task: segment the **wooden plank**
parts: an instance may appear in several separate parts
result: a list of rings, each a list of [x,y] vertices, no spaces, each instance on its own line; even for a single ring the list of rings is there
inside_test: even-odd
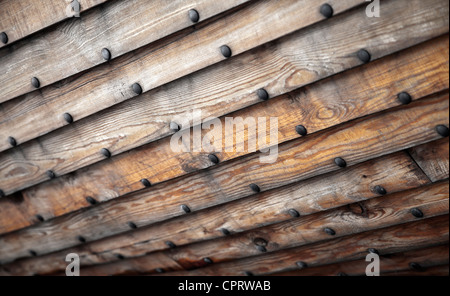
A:
[[[359,233],[417,220],[411,213],[412,208],[420,208],[426,217],[431,217],[449,214],[449,189],[448,182],[436,184],[376,198],[357,204],[315,214],[290,221],[275,224],[231,236],[189,245],[166,251],[152,253],[148,255],[84,268],[84,275],[100,276],[109,273],[120,275],[125,272],[146,273],[154,272],[156,268],[164,268],[153,260],[153,255],[158,256],[162,253],[180,264],[184,269],[189,270],[206,266],[202,258],[209,258],[215,263],[230,261],[242,258],[255,256],[262,253],[257,248],[258,244],[265,246],[265,252],[271,252],[309,244],[330,239],[330,235],[323,232],[326,227],[332,228],[336,233],[333,238],[352,235]],[[366,210],[362,214],[360,207]],[[137,267],[134,262],[140,262]]]
[[[434,182],[449,178],[449,138],[445,138],[437,141],[411,148],[409,151],[410,154],[424,172],[425,172],[432,182]]]
[[[278,139],[280,143],[299,137],[294,128],[298,123],[304,124],[311,133],[351,119],[398,105],[396,94],[404,90],[409,90],[416,99],[433,91],[448,87],[448,49],[446,37],[400,54],[376,62],[372,65],[343,74],[338,77],[326,80],[288,95],[273,99],[269,103],[256,105],[251,109],[239,111],[234,117],[250,117],[265,116],[278,117],[279,133]],[[181,155],[170,150],[170,139],[168,138],[122,155],[115,157],[113,161],[102,162],[96,165],[23,192],[25,202],[18,204],[0,200],[0,208],[4,209],[4,216],[0,215],[0,222],[3,232],[21,228],[37,222],[36,215],[40,215],[47,219],[67,213],[89,205],[84,198],[89,195],[99,201],[104,201],[141,189],[142,185],[139,180],[146,177],[154,184],[209,166],[208,162],[195,160],[196,155],[192,156],[188,154]],[[24,223],[19,223],[8,213],[17,212],[17,206],[23,217]],[[219,156],[222,161],[233,159],[241,154],[223,153]],[[326,105],[328,112],[339,115],[324,120],[322,114],[324,109]],[[409,69],[419,62],[427,66],[421,67],[419,74]],[[361,85],[361,76],[375,82],[369,85]],[[61,142],[73,143],[73,140],[67,139]],[[186,170],[185,163],[190,163],[190,169]],[[237,134],[247,136],[241,129]],[[398,78],[398,82],[393,83],[389,82]],[[85,134],[82,129],[77,129],[81,134]],[[384,79],[375,79],[379,75]],[[330,104],[330,96],[334,102]],[[347,110],[342,112],[342,106]],[[370,92],[372,96],[366,96]]]
[[[165,275],[181,276],[218,275],[224,276],[233,275],[244,275],[245,271],[258,275],[263,275],[296,268],[296,262],[303,261],[311,267],[351,260],[365,260],[368,248],[376,248],[382,255],[430,247],[447,243],[449,238],[448,215],[437,217],[362,233],[305,246],[270,253],[250,258],[241,259],[234,261],[216,264],[203,268],[190,271],[182,271],[169,273]]]
[[[201,106],[205,116],[219,116],[215,110],[220,110],[224,114],[255,103],[254,89],[250,89],[235,72],[243,65],[250,65],[249,68],[242,69],[244,73],[254,73],[256,68],[259,76],[247,75],[253,84],[257,81],[258,85],[265,86],[274,95],[342,70],[360,63],[354,56],[353,52],[358,48],[366,46],[370,35],[370,43],[377,57],[417,43],[418,39],[407,38],[408,31],[396,31],[398,42],[386,47],[385,42],[390,34],[374,37],[370,32],[364,40],[357,34],[342,35],[341,25],[357,28],[357,25],[344,24],[343,20],[337,19],[330,31],[328,26],[308,34],[299,34],[294,38],[286,38],[286,52],[277,49],[278,45],[258,51],[253,55],[242,57],[224,71],[220,69],[208,75],[202,72],[193,79],[178,83],[179,87],[168,87],[150,94],[138,102],[137,106],[132,104],[122,105],[115,109],[95,116],[90,120],[66,128],[56,135],[49,135],[6,153],[0,163],[6,163],[0,170],[4,172],[0,187],[7,194],[47,180],[46,170],[51,170],[60,176],[103,159],[99,150],[107,146],[114,155],[171,134],[168,123],[174,115],[190,110],[192,105]],[[38,104],[27,101],[5,108],[4,114],[13,118],[4,122],[4,144],[4,149],[8,148],[8,139],[11,129],[15,131],[13,136],[20,144],[23,140],[21,133],[26,137],[34,137],[43,133],[39,126],[47,129],[53,125],[39,119],[44,114],[48,115],[53,103],[44,104],[40,97]],[[322,43],[311,42],[310,38],[323,39],[324,34],[328,36],[334,47],[326,47],[326,53],[322,48],[311,48],[318,46],[322,47]],[[182,109],[174,100],[187,97],[185,90],[194,96],[194,101],[184,103]],[[346,22],[355,23],[366,21],[366,17],[356,13]],[[279,69],[283,67],[285,57],[289,57],[290,66],[285,75],[280,75]],[[72,94],[71,100],[64,100],[64,106],[59,105],[53,114],[67,109],[66,103],[75,101]],[[255,57],[266,56],[266,52],[268,57],[266,65],[254,62]],[[381,24],[389,27],[391,23],[387,20],[372,28],[382,32]],[[314,59],[318,61],[311,63],[311,52],[320,52],[324,54]],[[423,39],[431,38],[437,29],[424,32]],[[49,120],[59,121],[59,126],[65,124],[60,114]],[[85,102],[81,106],[77,106],[75,112],[90,105]],[[205,87],[205,77],[209,78],[211,88]],[[449,74],[442,68],[437,68],[444,76]],[[27,106],[38,106],[40,110],[30,110]],[[21,116],[16,116],[23,111],[21,105],[28,110]],[[269,66],[273,69],[269,77],[266,70]],[[330,65],[330,56],[337,62]],[[217,108],[218,99],[224,108]],[[224,83],[233,75],[235,80]],[[355,47],[347,46],[351,39]],[[336,46],[341,46],[343,51],[336,51]],[[189,81],[197,81],[193,88]],[[283,54],[272,53],[276,49]],[[75,118],[79,115],[69,111]],[[148,99],[155,103],[149,106]],[[101,130],[97,125],[102,121]],[[298,57],[294,53],[302,53]],[[409,29],[414,26],[404,26]],[[311,49],[305,52],[305,47]],[[236,88],[230,89],[230,84]],[[73,142],[79,143],[74,147]],[[70,147],[71,153],[66,152]]]
[[[419,264],[423,269],[423,271],[436,266],[448,265],[449,261],[449,246],[447,244],[428,248],[391,254],[387,256],[380,256],[380,275],[387,274],[394,272],[402,272],[415,271],[410,267],[410,263],[414,262]],[[350,276],[364,276],[366,275],[365,271],[368,263],[364,260],[353,260],[355,261],[341,262],[333,264],[301,269],[293,270],[272,274],[272,276],[334,276],[342,274]]]
[[[69,7],[71,1],[49,0],[44,1],[26,0],[16,1],[18,0],[2,0],[0,3],[0,32],[7,33],[8,41],[6,44],[0,42],[0,48],[11,44],[21,39],[64,20],[72,17],[76,12]],[[79,0],[79,14],[83,12],[107,1],[108,0]]]
[[[449,266],[447,263],[446,265],[436,266],[428,268],[422,271],[414,270],[410,270],[401,272],[397,272],[386,274],[386,276],[445,276],[449,277]]]
[[[82,18],[74,18],[58,25],[55,29],[46,31],[34,36],[32,40],[23,40],[0,52],[0,82],[1,103],[36,89],[30,83],[32,77],[38,77],[41,88],[106,62],[101,53],[103,48],[108,48],[113,58],[118,57],[169,35],[193,25],[187,13],[191,9],[197,9],[203,20],[244,3],[249,0],[231,0],[227,1],[201,0],[190,1],[178,0],[169,1],[161,0],[134,0],[130,1],[111,1],[101,7],[94,8],[85,13]],[[103,75],[108,73],[104,71],[112,67],[122,72],[121,76],[109,81],[106,86],[121,96],[128,96],[131,92],[130,86],[137,81],[142,82],[141,86],[147,90],[162,76],[170,76],[169,81],[177,78],[177,71],[164,71],[174,60],[179,62],[185,58],[180,55],[186,54],[191,59],[202,60],[201,56],[193,54],[197,46],[212,46],[205,38],[193,43],[182,39],[181,44],[188,43],[182,49],[178,43],[172,46],[178,49],[178,58],[165,56],[161,58],[149,57],[147,52],[142,59],[129,63],[127,68],[116,68],[114,64],[106,64],[103,69]],[[218,61],[218,55],[211,55],[215,50],[202,51],[206,58],[203,67]],[[251,26],[246,19],[244,24],[235,25],[237,29]],[[319,14],[309,17],[307,21],[316,22]],[[258,40],[254,38],[247,44],[251,49]],[[213,35],[218,38],[230,35],[228,30],[223,30],[222,36]],[[255,33],[255,28],[244,32],[248,34]],[[131,52],[127,59],[137,56]],[[289,5],[292,1],[286,0],[284,4]],[[165,75],[161,73],[173,73],[174,75]],[[346,0],[346,2],[358,2],[354,0]],[[203,37],[199,32],[195,37]],[[83,94],[86,98],[89,92]],[[184,68],[178,65],[178,69]],[[310,3],[307,7],[312,8]]]
[[[260,163],[260,154],[250,155],[186,177],[168,182],[138,193],[61,217],[0,237],[0,244],[4,246],[0,251],[0,261],[6,262],[19,257],[28,256],[30,248],[39,254],[43,254],[73,246],[79,243],[77,236],[83,236],[88,242],[130,230],[128,221],[132,221],[139,227],[185,214],[180,205],[185,204],[195,211],[251,195],[249,184],[256,184],[264,191],[339,169],[333,160],[338,156],[344,158],[350,166],[378,157],[413,147],[440,138],[435,129],[436,124],[444,123],[448,124],[448,92],[425,99],[419,100],[409,105],[356,120],[315,134],[305,138],[283,144],[279,148],[278,161],[274,163]]]
[[[380,184],[390,193],[416,188],[429,183],[428,179],[406,153],[399,152],[382,158],[372,160],[352,167],[345,171],[340,171],[320,176],[281,188],[204,210],[139,229],[47,255],[16,261],[6,266],[10,275],[31,275],[35,273],[48,274],[65,269],[67,263],[63,259],[67,253],[75,253],[79,255],[81,265],[85,267],[90,265],[119,260],[120,255],[126,258],[145,255],[146,253],[167,248],[165,242],[170,241],[179,246],[205,240],[218,238],[223,236],[222,229],[226,229],[231,233],[237,233],[291,219],[289,209],[296,209],[303,216],[379,196],[372,188]]]

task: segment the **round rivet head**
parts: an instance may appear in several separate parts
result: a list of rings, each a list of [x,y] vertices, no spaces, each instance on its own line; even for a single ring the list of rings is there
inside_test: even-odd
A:
[[[78,242],[85,243],[86,241],[86,240],[83,236],[79,236],[76,238],[80,241]]]
[[[132,229],[137,229],[138,228],[136,224],[133,222],[128,222],[128,226]]]
[[[11,137],[8,137],[8,141],[9,143],[12,147],[16,147],[17,145],[17,140],[16,142],[15,138]]]
[[[261,191],[259,186],[255,184],[250,184],[250,186],[251,190],[255,192],[256,193],[260,193],[260,191]]]
[[[166,241],[165,244],[170,248],[176,248],[176,246],[173,242],[169,241]]]
[[[175,122],[171,122],[169,126],[170,130],[174,132],[177,132],[181,130],[180,126],[176,123]]]
[[[290,216],[296,218],[300,217],[300,213],[296,210],[295,209],[291,209],[287,212],[289,212]]]
[[[200,17],[198,11],[194,9],[192,9],[188,11],[189,18],[193,23],[197,23],[199,21]]]
[[[1,32],[3,33],[0,33],[0,40],[3,44],[7,44],[8,42],[8,37],[6,33],[5,32]]]
[[[299,125],[297,126],[296,127],[296,131],[299,135],[304,136],[308,135],[307,134],[307,130],[303,125]]]
[[[111,60],[111,53],[107,48],[103,48],[101,52],[103,59],[107,61]]]
[[[223,235],[227,236],[230,235],[230,231],[228,229],[224,228],[223,228],[219,231],[221,231]]]
[[[63,116],[64,120],[68,123],[70,124],[73,123],[73,116],[72,118],[71,114],[67,113],[64,113]]]
[[[37,253],[33,250],[29,250],[30,255],[35,257],[36,255],[37,257]]]
[[[334,11],[331,5],[327,4],[323,4],[320,8],[320,12],[324,17],[329,18],[333,16],[334,12]]]
[[[46,174],[48,177],[48,178],[52,179],[56,178],[56,177],[55,173],[51,170],[48,170],[46,173]]]
[[[0,197],[5,197],[6,195],[3,190],[0,189]]]
[[[40,222],[44,222],[44,220],[43,216],[39,215],[36,215],[37,220]]]
[[[260,237],[256,238],[253,241],[254,244],[258,246],[267,246],[268,244],[268,242],[263,238],[258,238]]]
[[[134,93],[138,95],[142,94],[143,91],[141,86],[139,85],[141,84],[135,83],[132,85],[132,89]]]
[[[39,88],[40,86],[40,80],[39,82],[38,78],[34,77],[31,79],[31,83],[34,88]]]
[[[369,63],[371,60],[371,56],[370,54],[367,50],[363,49],[362,49],[357,52],[357,57],[364,63]]]
[[[332,229],[327,227],[327,228],[324,229],[324,232],[329,235],[333,236],[337,233]]]
[[[436,125],[436,130],[439,135],[443,137],[448,137],[449,135],[449,128],[447,126],[443,125],[438,125],[437,127]]]
[[[260,100],[268,101],[267,100],[269,99],[269,95],[267,91],[264,89],[262,88],[257,90],[257,95]]]
[[[307,267],[307,263],[306,263],[302,261],[298,261],[300,262],[296,262],[296,264],[299,269],[303,269]]]
[[[423,218],[424,216],[423,212],[419,209],[417,208],[413,208],[411,211],[411,213],[414,217],[419,218]]]
[[[411,268],[418,271],[422,271],[424,270],[422,266],[418,263],[416,262],[412,262],[409,264],[410,268]]]
[[[203,261],[208,264],[212,264],[213,263],[212,259],[211,259],[208,257],[204,258],[203,257]]]
[[[156,268],[155,271],[158,273],[164,273],[165,272],[164,269],[160,268]]]
[[[410,104],[412,102],[412,98],[409,94],[405,92],[400,92],[402,93],[399,93],[397,97],[399,102],[404,105]]]
[[[376,254],[379,255],[379,254],[378,250],[377,250],[373,248],[369,248],[368,251],[368,252],[372,254]]]
[[[349,276],[347,274],[343,272],[340,272],[336,275],[341,276]]]
[[[102,148],[100,152],[101,152],[101,153],[104,157],[109,158],[111,157],[111,153],[108,149],[104,148]]]
[[[346,161],[342,158],[340,157],[336,157],[334,161],[336,165],[342,168],[345,168],[347,165]]]
[[[86,196],[86,200],[89,204],[93,205],[97,204],[97,201],[92,197],[88,196],[87,198]]]
[[[151,184],[149,180],[147,179],[143,179],[140,181],[146,188],[151,187]]]
[[[220,50],[222,54],[225,58],[230,58],[232,56],[232,52],[229,46],[225,45],[224,45],[220,47]]]
[[[257,248],[256,246],[257,250],[263,253],[267,252],[267,251],[266,247],[262,246],[257,246]]]
[[[121,254],[116,254],[115,256],[120,260],[124,260],[126,258]]]
[[[190,213],[191,211],[191,210],[188,206],[183,204],[182,206],[181,204],[181,209],[186,213]]]
[[[376,187],[375,185],[374,191],[379,194],[382,195],[386,195],[387,193],[386,189],[383,187],[379,185],[377,185]]]
[[[247,276],[254,276],[254,274],[252,272],[248,271],[244,271],[244,275]]]
[[[215,164],[218,164],[219,163],[219,159],[215,154],[211,154],[209,155],[208,156],[208,157],[211,162]]]

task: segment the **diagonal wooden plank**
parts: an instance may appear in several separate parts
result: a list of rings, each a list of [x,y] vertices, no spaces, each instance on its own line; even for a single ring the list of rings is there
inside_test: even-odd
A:
[[[150,190],[118,199],[78,212],[0,237],[0,261],[8,262],[19,257],[29,256],[31,249],[38,254],[43,254],[73,246],[79,243],[79,236],[83,236],[86,241],[92,241],[123,232],[128,230],[130,221],[139,227],[181,215],[186,212],[180,206],[184,204],[194,211],[221,204],[250,195],[252,191],[248,184],[256,184],[264,191],[339,169],[335,162],[335,157],[342,157],[351,166],[378,157],[416,146],[440,138],[434,127],[439,123],[448,123],[448,94],[442,94],[420,100],[405,106],[349,122],[304,138],[286,143],[279,147],[278,161],[270,164],[260,162],[260,153],[235,160],[205,171],[156,186]]]
[[[234,201],[208,209],[138,229],[126,233],[61,251],[42,256],[16,261],[4,267],[8,270],[8,274],[17,275],[48,274],[65,269],[67,263],[62,259],[69,253],[77,253],[80,257],[80,264],[84,267],[94,264],[105,263],[131,257],[141,256],[153,251],[164,249],[168,247],[165,242],[171,242],[178,246],[215,238],[252,229],[291,219],[289,209],[295,209],[303,216],[375,197],[379,195],[374,189],[377,185],[381,185],[390,193],[416,188],[429,183],[428,179],[405,152],[399,152],[388,156],[372,160],[352,167],[347,170],[331,173],[246,198]]]
[[[311,267],[351,260],[365,260],[368,248],[375,248],[383,255],[430,247],[447,243],[449,238],[448,215],[437,217],[390,227],[373,231],[366,232],[352,236],[344,237],[301,247],[271,253],[252,258],[247,258],[219,264],[214,264],[208,267],[189,271],[167,273],[167,275],[179,276],[212,275],[244,275],[246,271],[257,275],[263,275],[296,268],[296,262],[303,261]]]
[[[449,265],[448,264],[444,265],[430,267],[424,270],[411,270],[400,272],[396,272],[385,274],[385,276],[410,276],[408,277],[415,276],[445,276],[449,277]]]
[[[45,28],[72,17],[78,12],[81,14],[87,10],[105,2],[109,0],[77,0],[79,6],[70,7],[70,1],[52,0],[41,1],[29,0],[2,0],[0,3],[0,32],[5,33],[7,37],[7,43],[0,42],[0,48],[6,46]]]
[[[429,143],[408,149],[411,156],[432,181],[434,182],[449,178],[449,137],[437,141]]]
[[[240,234],[181,247],[162,252],[168,257],[179,263],[185,270],[190,270],[208,265],[203,258],[209,258],[212,262],[217,263],[255,256],[262,253],[275,251],[310,244],[328,239],[361,233],[417,220],[411,213],[412,209],[420,209],[426,218],[449,214],[449,189],[448,182],[439,184],[435,184],[372,199],[349,207],[345,206],[334,210],[319,213],[293,220],[251,230]],[[137,274],[154,272],[157,268],[165,268],[154,261],[153,256],[160,256],[161,252],[156,252],[145,256],[118,261],[112,263],[85,267],[82,274],[96,276],[108,274],[133,273]],[[330,235],[325,232],[325,228],[331,228],[336,234]],[[364,210],[361,214],[360,205]]]

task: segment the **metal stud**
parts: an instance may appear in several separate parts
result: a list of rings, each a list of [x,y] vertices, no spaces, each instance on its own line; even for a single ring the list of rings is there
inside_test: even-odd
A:
[[[143,179],[140,181],[146,188],[151,187],[151,184],[149,180],[147,179]]]
[[[111,60],[111,53],[107,48],[103,48],[101,52],[103,59],[107,61]]]
[[[267,251],[266,247],[262,246],[257,246],[257,250],[263,253],[267,252]]]
[[[128,226],[132,229],[137,229],[138,228],[136,224],[133,222],[128,222]]]
[[[40,86],[40,80],[39,82],[38,78],[34,77],[31,79],[31,83],[34,88],[39,88]]]
[[[402,92],[400,93],[399,93],[397,97],[399,102],[404,105],[410,104],[412,101],[412,97],[406,92]]]
[[[180,126],[176,123],[175,122],[171,122],[169,126],[170,130],[174,132],[177,132],[181,130]]]
[[[97,204],[97,201],[92,197],[88,196],[87,198],[86,196],[86,200],[89,204],[93,205]]]
[[[72,118],[71,114],[67,113],[64,113],[63,116],[64,120],[68,123],[70,124],[73,123],[73,116]]]
[[[225,58],[230,58],[232,56],[232,52],[229,46],[225,45],[222,45],[220,48],[220,50],[222,54]]]
[[[116,254],[115,256],[120,260],[124,260],[126,258],[121,254]]]
[[[257,95],[260,100],[268,101],[267,100],[269,99],[269,95],[267,91],[263,88],[257,90]]]
[[[424,270],[422,266],[418,263],[416,262],[412,262],[409,264],[410,268],[414,269],[418,271],[422,271]]]
[[[327,4],[323,4],[320,8],[320,12],[324,17],[329,18],[333,16],[334,12],[332,6],[326,3]]]
[[[15,138],[11,137],[8,137],[8,141],[9,143],[12,147],[16,147],[17,146],[17,142]]]
[[[337,233],[332,229],[327,227],[328,228],[323,229],[325,230],[323,231],[329,235],[333,236]]]
[[[209,154],[208,157],[211,162],[215,164],[218,164],[219,162],[219,158],[214,154]]]
[[[342,158],[340,157],[338,157],[334,159],[335,164],[340,167],[343,168],[345,168],[347,165],[346,161]]]
[[[173,242],[169,241],[166,241],[165,244],[170,248],[176,248],[176,246]]]
[[[6,33],[5,32],[1,32],[3,33],[0,33],[0,40],[3,44],[7,44],[8,42],[8,37]]]
[[[299,125],[297,126],[296,127],[296,131],[299,135],[304,136],[308,135],[307,134],[307,130],[303,125]]]
[[[164,273],[165,272],[164,269],[160,268],[156,268],[155,271],[158,273]]]
[[[48,178],[52,179],[56,178],[56,174],[51,170],[48,170],[46,173],[46,174],[48,177]]]
[[[221,231],[223,235],[227,236],[230,235],[230,231],[228,229],[224,228],[220,229],[220,231]]]
[[[244,275],[247,276],[254,276],[254,274],[252,272],[248,271],[244,271]]]
[[[411,208],[411,213],[414,217],[419,218],[423,218],[424,216],[423,212],[419,209],[417,208],[413,208],[412,210]]]
[[[297,210],[293,209],[289,209],[288,213],[293,217],[296,218],[300,217],[300,214]]]
[[[307,263],[306,263],[302,261],[298,261],[300,262],[296,262],[296,266],[297,264],[298,268],[303,269],[307,267],[308,267]]]
[[[382,195],[386,195],[387,193],[386,189],[383,187],[379,185],[377,185],[376,187],[375,185],[374,191],[379,194]]]
[[[198,11],[194,9],[192,9],[188,11],[189,18],[193,23],[197,23],[199,21],[200,17]]]
[[[190,213],[191,211],[191,210],[188,206],[183,204],[182,206],[181,204],[181,209],[186,213]]]
[[[101,154],[107,158],[110,158],[111,157],[111,153],[108,149],[104,148],[102,148],[100,152],[101,152]]]
[[[436,130],[439,135],[443,137],[448,137],[449,135],[449,128],[447,126],[443,125],[438,125],[437,127],[436,125]]]
[[[206,257],[202,259],[204,260],[203,261],[208,264],[212,264],[213,263],[212,259],[208,258],[210,257]]]
[[[86,240],[83,236],[79,236],[76,238],[80,241],[78,242],[85,243],[86,241]]]
[[[364,63],[369,63],[371,60],[371,55],[367,50],[363,49],[362,49],[357,52],[357,57]]]
[[[379,251],[378,250],[373,248],[369,248],[367,251],[372,254],[376,254],[379,255]]]
[[[40,222],[44,222],[45,219],[42,217],[44,216],[42,216],[38,214],[39,215],[36,215],[37,220]]]
[[[268,244],[268,242],[263,238],[255,238],[253,241],[254,244],[258,246],[267,246]]]
[[[347,274],[343,272],[340,272],[336,275],[338,276],[342,276],[340,277],[345,276],[349,276]]]
[[[3,190],[0,189],[0,198],[3,197],[5,197],[6,196]]]
[[[261,191],[259,186],[255,184],[251,183],[253,184],[250,184],[250,186],[251,190],[255,192],[256,193],[260,193],[260,191]]]
[[[141,84],[135,83],[132,85],[132,89],[134,93],[138,95],[142,94],[143,91],[141,86],[139,85]]]
[[[30,255],[35,257],[36,255],[37,257],[37,253],[33,250],[29,250]]]

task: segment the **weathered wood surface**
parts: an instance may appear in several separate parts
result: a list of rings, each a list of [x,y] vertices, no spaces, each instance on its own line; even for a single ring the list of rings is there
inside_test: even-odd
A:
[[[65,269],[67,263],[63,259],[67,253],[75,253],[79,255],[81,265],[85,267],[90,265],[119,260],[120,255],[126,258],[145,255],[146,253],[167,248],[165,242],[170,241],[179,246],[224,236],[222,228],[233,234],[291,219],[289,209],[295,209],[303,216],[379,196],[374,191],[374,187],[381,184],[390,193],[419,187],[429,183],[428,179],[405,152],[399,152],[382,158],[372,160],[352,167],[345,171],[340,171],[320,176],[281,188],[197,212],[135,230],[126,233],[58,252],[38,257],[29,258],[14,262],[7,266],[8,274],[15,275],[31,275],[37,272],[48,274]]]
[[[414,272],[414,269],[411,268],[409,264],[413,262],[418,263],[425,271],[430,268],[449,264],[449,244],[428,248],[391,254],[380,257],[380,275],[396,272]],[[353,261],[336,263],[334,264],[294,270],[272,274],[272,276],[336,276],[342,273],[349,276],[366,276],[366,268],[369,263],[364,260],[355,260]]]
[[[409,152],[413,158],[430,179],[433,182],[449,178],[449,138],[445,138],[435,142],[431,142],[426,144],[411,148]]]
[[[448,88],[448,46],[441,42],[449,38],[443,38],[400,54],[402,58],[395,55],[362,68],[353,70],[338,77],[326,80],[282,97],[276,98],[265,104],[261,104],[235,113],[234,117],[278,116],[279,134],[278,139],[280,143],[299,137],[295,130],[295,126],[300,123],[306,126],[311,133],[354,118],[390,108],[399,104],[396,98],[397,93],[406,90],[416,99],[434,91]],[[1,209],[0,222],[2,232],[9,231],[36,223],[36,214],[47,219],[67,213],[89,205],[84,198],[90,196],[101,202],[142,188],[141,179],[148,178],[153,184],[162,182],[211,165],[200,156],[173,152],[170,148],[170,138],[168,138],[116,157],[111,161],[106,161],[75,173],[24,191],[24,203],[14,203],[12,199],[0,200]],[[219,156],[222,161],[233,159],[243,153],[223,153]],[[419,61],[425,65],[418,74],[408,70]],[[361,85],[361,76],[378,82],[365,86]],[[236,132],[238,136],[248,137],[242,129],[237,128]],[[215,147],[223,151],[226,147]],[[378,75],[384,79],[374,79]],[[341,84],[349,87],[340,88]],[[395,78],[399,82],[392,83]],[[372,96],[366,96],[370,92]]]
[[[169,123],[175,109],[179,112],[192,108],[192,103],[184,105],[186,109],[178,108],[178,103],[173,102],[173,96],[161,95],[165,100],[161,102],[161,107],[152,104],[150,109],[147,101],[139,106],[129,105],[116,109],[111,113],[95,115],[95,121],[89,120],[78,125],[64,129],[65,133],[58,136],[49,135],[13,150],[3,155],[0,163],[4,163],[0,170],[4,172],[0,187],[7,194],[43,181],[48,179],[45,172],[52,169],[59,176],[70,172],[103,159],[99,152],[100,149],[106,147],[116,154],[170,134]],[[354,53],[357,49],[367,45],[368,40],[355,33],[342,36],[343,31],[338,25],[344,25],[354,28],[359,27],[353,23],[364,22],[367,18],[355,13],[353,19],[348,20],[349,25],[343,24],[342,20],[337,19],[334,28],[331,32],[323,28],[334,42],[333,47],[327,47],[330,52],[334,53],[337,62],[329,65],[330,58],[326,55],[318,59],[319,63],[306,71],[302,69],[310,67],[310,52],[319,52],[319,48],[304,53],[298,61],[297,71],[293,79],[291,65],[288,70],[288,79],[279,79],[279,92],[283,92],[281,86],[297,81],[293,84],[303,84],[311,78],[294,78],[298,76],[318,78],[322,76],[314,73],[324,72],[330,74],[344,67],[360,63],[355,57]],[[376,37],[368,33],[371,44],[379,44],[371,49],[377,57],[413,44],[424,39],[430,38],[438,31],[443,29],[437,28],[433,30],[425,30],[421,38],[404,38],[412,34],[400,30],[395,33],[390,32],[385,35],[381,34]],[[229,104],[230,97],[225,97],[222,102],[228,108],[217,108],[217,99],[207,100],[208,110],[223,110],[229,112],[244,107],[242,104],[255,103],[254,89],[249,90],[247,86],[240,83],[234,83],[247,95],[248,101],[244,100],[240,97],[233,97],[240,103]],[[12,122],[7,121],[9,127],[14,126],[18,132],[28,130],[23,124],[32,121],[34,129],[44,122],[35,118],[17,118]],[[322,39],[324,34],[316,31],[313,36],[301,35],[302,43],[292,42],[287,48],[306,49],[298,44],[304,43],[306,47],[312,43],[308,37]],[[394,34],[399,42],[386,46],[385,42],[390,34]],[[42,112],[26,112],[30,114],[40,116],[44,110],[48,114],[49,104],[41,105]],[[183,93],[177,88],[171,92],[177,94],[175,98],[180,98]],[[272,75],[280,77],[277,63]],[[201,84],[204,80],[194,79],[202,89],[208,89]],[[353,40],[355,44],[354,48],[348,46],[349,40]],[[137,115],[135,110],[148,110],[153,109]],[[393,24],[388,21],[380,23],[388,27]],[[199,95],[196,100],[204,101],[206,97]],[[57,115],[55,120],[63,122],[61,115]],[[342,51],[337,54],[336,48],[340,44]],[[281,58],[277,57],[270,60],[279,62]],[[84,104],[78,108],[76,112],[89,104]],[[117,118],[121,118],[122,124],[117,124]],[[223,93],[212,92],[217,97]],[[98,127],[98,122],[102,122],[101,130]],[[412,30],[415,26],[404,26]],[[139,119],[130,121],[131,116]],[[128,110],[125,117],[122,110]],[[378,27],[379,32],[387,31]],[[56,111],[61,113],[61,105]],[[218,77],[212,74],[207,77]],[[72,153],[66,152],[69,147]],[[232,73],[236,77],[243,76]],[[265,79],[266,84],[272,82]],[[46,122],[44,126],[52,126]],[[148,118],[154,118],[150,123]],[[73,142],[78,143],[74,148]],[[235,94],[234,90],[228,94]],[[5,145],[7,136],[5,132]],[[168,106],[174,106],[168,110]],[[18,104],[25,106],[29,104]],[[205,104],[194,105],[201,106]]]
[[[449,276],[449,264],[445,265],[430,267],[422,271],[423,270],[412,270],[400,272],[396,272],[385,274],[385,276],[437,276]]]
[[[206,267],[190,271],[171,272],[165,275],[183,276],[208,275],[244,275],[246,271],[258,275],[270,274],[296,268],[296,262],[303,261],[311,267],[357,259],[365,260],[368,248],[375,248],[383,255],[430,247],[447,243],[449,238],[448,215],[437,217],[376,230],[304,246],[270,253],[254,257],[216,264]]]
[[[31,40],[23,40],[0,52],[0,82],[1,103],[34,90],[30,82],[32,77],[38,77],[41,87],[47,86],[66,78],[84,71],[105,62],[101,52],[103,48],[108,48],[113,58],[117,57],[176,32],[193,25],[188,15],[188,11],[193,8],[198,10],[202,21],[203,20],[244,3],[249,0],[230,0],[226,1],[202,0],[187,1],[181,0],[166,1],[162,0],[137,0],[119,1],[115,0],[107,3],[101,7],[94,8],[85,13],[82,18],[75,18],[62,23],[52,30],[48,30],[37,35]],[[190,60],[203,60],[198,54],[194,55],[195,46],[211,47],[211,43],[204,40],[198,40],[197,44],[185,40],[186,44],[185,49],[175,45],[180,51],[179,58],[172,56],[166,56],[161,60],[154,57],[143,57],[138,61],[130,62],[127,67],[115,70],[123,72],[122,78],[108,84],[109,87],[123,97],[130,93],[129,89],[132,84],[143,79],[142,87],[146,89],[158,79],[162,72],[169,73],[177,73],[177,71],[168,71],[163,63],[160,67],[152,62],[146,64],[146,59],[169,63],[180,62],[182,52],[190,49],[192,53],[186,52]],[[247,31],[242,31],[248,34],[254,33],[259,29],[247,30],[254,24],[245,19]],[[204,66],[211,64],[211,54],[203,52],[209,59],[204,59]],[[313,22],[317,19],[316,15],[308,18]],[[289,6],[291,1],[285,0],[285,6]],[[213,48],[209,53],[215,53],[218,48]],[[252,47],[256,44],[251,42],[247,45]],[[359,2],[355,0],[346,0],[346,2]],[[131,77],[124,73],[134,73]],[[84,101],[89,93],[84,93]],[[273,13],[274,7],[268,11]],[[178,77],[171,77],[169,81]],[[310,3],[307,7],[312,8]],[[231,31],[222,30],[227,33]],[[129,58],[135,54],[131,53]],[[242,22],[238,28],[242,27]]]
[[[51,0],[40,1],[30,0],[2,0],[0,3],[0,32],[5,32],[8,37],[8,41],[6,45],[0,41],[0,48],[11,44],[21,39],[66,19],[73,17],[75,11],[69,8],[71,1]],[[91,8],[107,1],[108,0],[78,0],[79,5],[79,12],[82,13]]]
[[[139,227],[182,215],[183,211],[180,206],[185,203],[193,211],[199,210],[251,195],[252,191],[249,184],[255,183],[264,191],[339,169],[333,160],[338,156],[344,158],[350,166],[378,157],[413,147],[440,138],[434,127],[439,124],[448,124],[448,93],[444,93],[384,112],[353,121],[315,134],[308,137],[280,145],[277,162],[270,164],[261,162],[258,154],[244,157],[181,179],[173,180],[150,189],[77,212],[25,229],[0,237],[0,243],[4,246],[0,251],[0,261],[6,262],[19,257],[28,256],[30,248],[41,254],[73,246],[79,243],[77,237],[82,235],[88,242],[123,232],[129,229],[128,222],[132,221]]]
[[[420,208],[426,217],[440,216],[449,213],[449,189],[448,182],[440,184],[436,184],[376,198],[363,202],[346,206],[333,210],[315,214],[290,221],[279,223],[231,236],[181,247],[162,252],[168,257],[179,263],[187,271],[207,265],[202,258],[209,258],[215,263],[224,262],[257,255],[262,253],[256,246],[265,246],[266,253],[309,244],[337,237],[352,235],[359,233],[417,220],[411,213],[411,209]],[[132,258],[116,262],[84,268],[84,275],[104,275],[108,273],[119,274],[130,272],[141,273],[149,273],[160,267],[153,259],[153,255],[159,257],[161,252],[156,252],[143,257]],[[328,226],[337,233],[332,237],[323,231]],[[139,262],[138,266],[134,262]]]

